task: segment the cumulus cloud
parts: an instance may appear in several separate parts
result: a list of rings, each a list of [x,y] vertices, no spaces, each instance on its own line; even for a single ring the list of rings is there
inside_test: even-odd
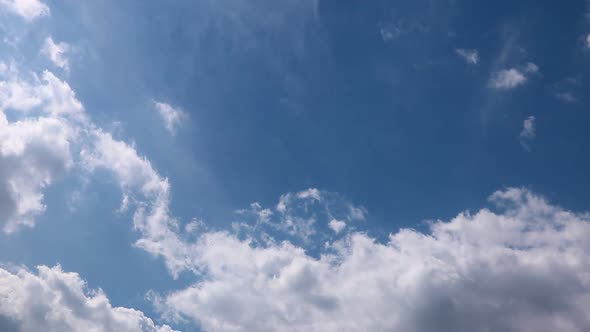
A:
[[[51,37],[47,37],[42,48],[41,52],[49,58],[56,66],[65,70],[69,72],[69,61],[66,55],[68,53],[71,51],[71,46],[64,42],[55,43]]]
[[[531,149],[532,141],[535,139],[536,135],[536,131],[535,124],[536,119],[534,116],[530,116],[524,120],[523,123],[523,128],[521,132],[520,133],[520,140],[521,144],[526,150],[530,150]]]
[[[133,204],[136,208],[134,220],[136,228],[145,233],[145,239],[161,235],[157,225],[174,222],[168,215],[169,185],[152,167],[149,161],[138,154],[134,147],[113,138],[111,134],[95,126],[89,119],[82,104],[69,85],[49,71],[44,71],[40,78],[34,73],[21,73],[15,64],[0,63],[0,208],[0,225],[5,232],[13,232],[24,226],[34,226],[35,217],[44,212],[43,191],[57,179],[67,174],[74,165],[91,172],[98,168],[105,168],[111,171],[119,181],[124,196],[122,207],[128,207]],[[8,113],[12,114],[9,121]]]
[[[0,5],[4,7],[10,11],[22,17],[27,21],[31,21],[39,17],[44,16],[48,16],[50,13],[49,7],[41,1],[37,0],[0,0]]]
[[[133,309],[112,306],[104,292],[100,289],[94,290],[88,289],[86,284],[78,274],[65,272],[58,266],[52,268],[45,266],[39,266],[37,274],[21,268],[11,271],[0,268],[0,331],[17,331],[28,332],[45,331],[49,332],[86,331],[106,332],[110,331],[149,332],[173,332],[167,325],[159,326],[141,312]]]
[[[586,48],[590,48],[590,32],[585,38],[585,44]]]
[[[67,124],[61,120],[50,118],[45,118],[8,122],[4,114],[0,112],[0,224],[5,232],[12,232],[23,226],[33,226],[35,217],[45,210],[43,202],[43,190],[57,178],[64,175],[72,164],[72,156],[70,150],[70,142],[73,138],[74,134]]]
[[[479,55],[477,50],[471,49],[456,49],[456,52],[458,56],[459,56],[469,64],[476,65],[479,61]]]
[[[82,104],[77,98],[73,90],[68,83],[60,79],[53,73],[47,70],[43,71],[40,79],[35,73],[21,74],[15,64],[10,64],[0,63],[0,108],[3,110],[10,110],[20,112],[26,115],[32,111],[40,111],[55,118],[68,118],[83,122],[86,121],[86,117],[84,108]]]
[[[387,243],[382,243],[364,233],[350,232],[343,238],[330,243],[319,256],[311,255],[302,247],[285,242],[256,245],[225,232],[205,232],[191,247],[190,264],[200,268],[202,279],[188,288],[162,296],[154,296],[154,303],[169,319],[192,319],[206,331],[447,331],[584,331],[590,329],[590,319],[586,313],[590,302],[590,262],[587,255],[590,249],[590,218],[588,214],[577,214],[552,205],[527,190],[514,188],[494,193],[490,198],[494,210],[484,208],[474,214],[463,212],[449,222],[436,221],[431,226],[428,235],[407,228],[391,234]]]
[[[79,135],[78,125],[84,122],[83,108],[68,85],[46,70],[40,80],[34,75],[27,80],[21,77],[14,65],[2,64],[0,87],[0,225],[4,232],[13,232],[24,226],[32,227],[36,216],[45,211],[43,190],[65,174],[73,166],[72,145]],[[17,119],[10,122],[5,112],[15,112]]]
[[[532,74],[538,73],[539,69],[537,65],[531,62],[530,62],[521,68],[515,68],[505,69],[492,73],[489,82],[490,86],[497,89],[507,90],[515,88],[524,85]]]
[[[133,219],[134,226],[141,234],[138,246],[153,254],[168,257],[179,257],[181,250],[175,244],[175,235],[170,233],[177,229],[177,221],[169,215],[169,181],[159,175],[148,160],[140,155],[135,147],[117,139],[91,122],[82,104],[68,84],[49,71],[44,71],[40,77],[34,73],[21,73],[15,64],[0,63],[0,227],[6,232],[14,232],[25,226],[34,227],[36,217],[45,211],[44,190],[60,178],[67,175],[75,165],[90,173],[97,169],[106,169],[114,175],[120,185],[123,195],[122,208],[135,208]],[[166,260],[171,270],[176,269],[173,258]],[[175,265],[183,266],[181,258]]]
[[[179,108],[175,108],[168,104],[154,101],[154,106],[158,112],[163,121],[164,125],[167,130],[171,135],[175,135],[178,127],[181,125],[182,121],[186,119],[189,116]]]

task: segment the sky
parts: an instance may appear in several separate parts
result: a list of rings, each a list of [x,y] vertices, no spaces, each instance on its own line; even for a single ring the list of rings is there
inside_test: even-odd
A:
[[[0,0],[0,331],[261,331],[526,331],[590,331],[590,179],[588,89],[590,77],[590,1],[349,0],[206,0],[148,1]]]

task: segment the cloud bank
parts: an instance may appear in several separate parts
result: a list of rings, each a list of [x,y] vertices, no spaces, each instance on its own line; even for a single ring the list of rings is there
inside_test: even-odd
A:
[[[170,319],[188,319],[200,324],[205,331],[475,331],[584,331],[590,329],[590,319],[586,313],[590,302],[590,261],[587,254],[590,249],[590,216],[567,211],[524,189],[513,188],[493,193],[489,200],[496,211],[485,208],[474,214],[463,212],[448,222],[438,221],[431,224],[429,235],[407,228],[391,234],[385,244],[364,233],[350,231],[345,237],[328,243],[319,256],[311,255],[304,248],[288,242],[279,242],[262,245],[248,240],[242,240],[227,232],[205,232],[191,245],[189,265],[199,272],[200,280],[188,288],[154,298],[155,305]]]

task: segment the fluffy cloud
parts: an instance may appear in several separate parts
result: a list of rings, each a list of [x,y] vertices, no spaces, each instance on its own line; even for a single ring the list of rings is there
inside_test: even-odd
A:
[[[530,116],[524,120],[523,123],[523,128],[521,132],[520,133],[520,140],[521,144],[526,150],[530,150],[532,142],[536,136],[536,132],[535,125],[536,118],[534,116]]]
[[[25,20],[30,21],[42,16],[46,16],[50,14],[49,6],[38,0],[0,0],[0,4],[12,12],[24,18]]]
[[[65,272],[58,266],[52,268],[45,266],[39,266],[36,274],[21,268],[14,271],[5,270],[0,268],[0,331],[20,331],[24,332],[45,331],[49,332],[84,331],[104,332],[115,331],[172,332],[171,328],[167,326],[158,326],[141,312],[133,309],[112,306],[102,290],[88,290],[86,284],[77,274]]]
[[[494,73],[490,79],[490,83],[494,88],[503,89],[510,89],[521,85],[525,83],[527,79],[525,75],[520,71],[514,68],[503,70]]]
[[[479,61],[479,55],[477,50],[465,49],[457,49],[456,52],[458,56],[459,56],[469,64],[476,65]]]
[[[43,202],[43,189],[49,185],[57,178],[65,174],[72,164],[72,158],[70,150],[70,142],[75,135],[65,122],[57,119],[43,118],[32,120],[26,120],[9,123],[4,114],[0,112],[0,224],[5,232],[13,232],[23,225],[34,226],[34,218],[45,210]]]
[[[350,232],[346,237],[329,243],[319,256],[308,254],[304,248],[285,242],[257,245],[225,232],[205,232],[191,247],[190,264],[200,268],[202,279],[190,287],[155,299],[156,306],[171,319],[191,319],[200,324],[205,331],[430,331],[584,331],[590,329],[590,319],[586,313],[590,302],[590,215],[566,211],[523,189],[510,189],[494,193],[490,198],[496,212],[485,208],[474,214],[463,212],[449,222],[432,222],[430,235],[406,228],[390,235],[388,243],[381,243],[364,233]]]
[[[43,202],[43,190],[68,171],[73,166],[72,145],[78,136],[80,123],[84,121],[83,108],[68,85],[46,70],[40,80],[33,74],[28,81],[21,77],[14,65],[1,64],[0,69],[1,77],[0,88],[0,225],[5,232],[13,232],[24,226],[33,226],[35,217],[42,213],[45,209]],[[17,120],[9,121],[6,112],[13,112]],[[37,116],[28,116],[34,112]]]
[[[175,108],[168,104],[154,101],[154,106],[158,112],[162,119],[165,127],[171,135],[175,135],[177,130],[178,126],[180,126],[182,121],[188,117],[188,116],[185,112],[178,108]]]
[[[45,115],[57,118],[67,118],[79,121],[86,121],[86,117],[84,108],[67,82],[59,79],[56,75],[49,71],[45,70],[42,74],[40,79],[35,73],[28,73],[28,75],[22,75],[14,63],[8,64],[0,63],[0,108],[3,110],[8,110],[20,112],[24,115],[28,115],[31,111],[41,111]]]
[[[47,37],[42,48],[41,52],[45,55],[58,67],[63,69],[67,71],[69,70],[69,61],[65,54],[71,52],[71,46],[64,42],[55,43],[51,37]]]
[[[177,228],[174,219],[168,215],[169,186],[167,180],[159,176],[148,160],[139,156],[134,147],[115,139],[92,123],[86,114],[83,106],[69,85],[49,71],[44,71],[40,77],[34,73],[21,73],[15,64],[0,63],[0,226],[7,233],[13,232],[24,226],[34,226],[36,216],[44,212],[43,191],[57,179],[65,175],[75,167],[80,167],[89,172],[99,168],[105,168],[111,171],[119,182],[124,195],[124,204],[136,207],[133,220],[135,228],[140,231],[141,239],[137,245],[151,253],[165,256],[172,272],[176,268],[171,265],[175,257],[182,257],[182,247],[175,246]],[[60,268],[40,267],[38,276],[21,269],[13,273],[0,268],[0,330],[40,331],[172,331],[167,327],[157,327],[139,311],[122,308],[113,308],[101,290],[86,292],[84,284],[77,275],[62,272]]]
[[[512,89],[525,84],[527,81],[530,75],[538,73],[539,69],[537,65],[533,63],[529,62],[524,67],[520,68],[513,68],[501,70],[493,73],[492,74],[489,81],[490,86],[497,89],[501,89],[505,90]]]

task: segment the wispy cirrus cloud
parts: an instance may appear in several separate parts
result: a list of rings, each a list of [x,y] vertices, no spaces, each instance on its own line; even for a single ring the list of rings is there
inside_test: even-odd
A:
[[[498,212],[485,208],[473,214],[463,212],[448,222],[439,221],[432,224],[428,235],[408,228],[390,235],[388,242],[382,243],[364,233],[349,232],[342,238],[327,242],[321,256],[309,255],[304,248],[288,242],[271,242],[254,244],[248,239],[242,240],[227,232],[204,232],[187,250],[189,264],[205,272],[204,279],[187,288],[162,296],[155,293],[151,296],[158,309],[169,319],[189,319],[199,323],[205,331],[355,331],[360,330],[383,331],[398,330],[424,332],[433,330],[456,331],[576,331],[590,328],[590,319],[584,314],[590,302],[590,288],[585,277],[590,271],[590,266],[585,259],[590,237],[590,221],[587,214],[577,214],[550,204],[544,199],[524,189],[512,188],[491,194],[490,200]]]
[[[153,103],[155,108],[160,116],[166,129],[171,135],[175,135],[179,126],[183,123],[182,122],[188,118],[188,114],[178,107],[174,107],[169,104],[161,102],[154,101]]]

